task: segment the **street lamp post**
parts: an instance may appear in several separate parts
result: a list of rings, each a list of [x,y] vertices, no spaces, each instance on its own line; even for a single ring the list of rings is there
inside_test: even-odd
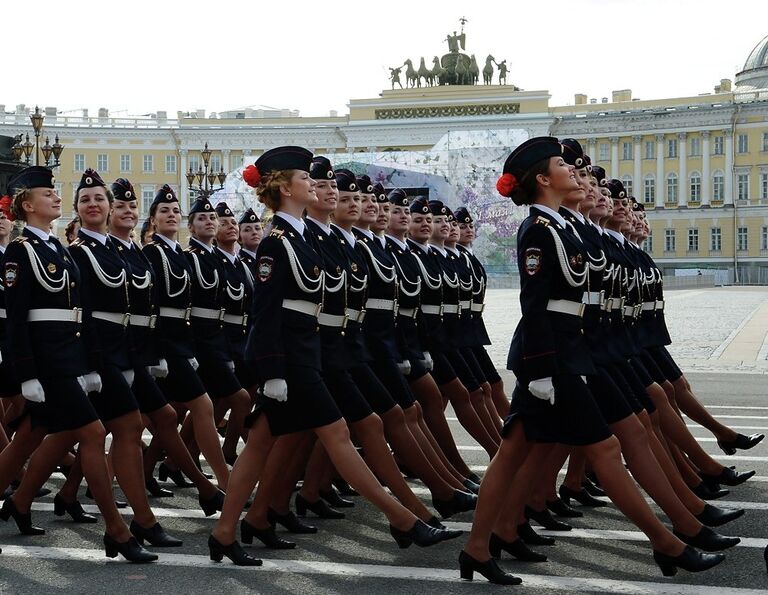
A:
[[[191,165],[189,170],[185,175],[190,191],[196,192],[199,198],[208,198],[217,190],[222,189],[227,175],[221,167],[219,172],[209,171],[210,160],[212,151],[208,147],[207,141],[201,155],[204,164],[198,167],[198,172],[193,172]],[[216,180],[219,184],[219,188],[214,188]],[[194,184],[197,179],[197,185]]]
[[[35,157],[34,162],[35,165],[41,165],[40,158],[42,152],[45,167],[58,167],[60,164],[60,157],[64,147],[59,141],[58,135],[56,135],[54,145],[50,144],[48,135],[45,138],[45,144],[40,147],[40,140],[42,135],[44,116],[36,105],[34,114],[30,115],[35,140],[32,142],[28,133],[24,136],[20,134],[15,137],[15,142],[12,148],[13,157],[20,164],[23,158],[27,165],[31,165],[31,160],[33,152]]]

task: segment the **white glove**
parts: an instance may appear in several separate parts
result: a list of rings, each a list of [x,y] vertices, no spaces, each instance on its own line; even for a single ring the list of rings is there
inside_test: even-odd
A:
[[[423,363],[427,371],[432,371],[434,367],[434,362],[432,358],[430,353],[428,351],[424,351],[423,354],[424,356]]]
[[[100,375],[95,371],[87,374],[81,377],[82,379],[81,386],[84,386],[84,390],[86,394],[92,392],[101,392],[102,388],[102,381]]]
[[[555,392],[551,377],[547,377],[529,382],[528,388],[532,395],[540,399],[549,401],[553,406],[555,399]]]
[[[402,374],[406,375],[410,374],[411,370],[411,365],[409,360],[402,360],[404,361],[398,363],[397,366],[399,370],[400,370]]]
[[[198,361],[193,357],[188,360],[194,371],[195,370],[196,371],[198,369],[199,365]]]
[[[122,370],[122,374],[127,383],[131,388],[134,382],[135,374],[134,370],[130,369],[126,370]]]
[[[167,359],[163,358],[159,360],[158,365],[147,366],[147,370],[150,375],[154,378],[164,378],[169,374]]]
[[[277,400],[279,402],[285,402],[287,399],[288,388],[285,380],[280,378],[274,378],[266,381],[263,388],[263,393],[266,397]]]
[[[232,372],[234,373],[235,371],[235,363],[232,361],[226,361],[227,365]]]
[[[24,398],[32,402],[41,403],[45,401],[45,396],[43,388],[38,379],[33,379],[22,382],[21,387],[21,392]]]
[[[1,364],[3,360],[2,358],[2,354],[0,351],[0,362]]]

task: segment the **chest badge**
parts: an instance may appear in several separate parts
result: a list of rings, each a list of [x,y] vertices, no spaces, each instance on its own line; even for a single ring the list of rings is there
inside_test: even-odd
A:
[[[315,275],[319,275],[320,274],[320,270],[318,266],[314,266],[314,267],[313,271]]]
[[[49,265],[48,263],[47,269],[50,274],[55,274],[57,270],[57,268],[55,264],[51,263]]]
[[[534,276],[541,269],[542,254],[540,248],[528,248],[525,253],[524,258],[525,269],[528,275]]]
[[[357,264],[356,263],[352,263],[351,265],[351,269],[353,272],[357,272],[358,268]]]

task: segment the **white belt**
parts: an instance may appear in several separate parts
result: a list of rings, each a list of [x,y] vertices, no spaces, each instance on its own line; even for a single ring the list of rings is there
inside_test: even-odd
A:
[[[225,313],[225,309],[215,309],[196,307],[191,307],[191,316],[197,318],[201,318],[205,319],[212,320],[222,321]]]
[[[398,308],[398,315],[407,318],[415,318],[418,312],[418,308]]]
[[[608,312],[622,310],[624,306],[623,307],[624,302],[624,298],[608,298],[604,300],[604,310]]]
[[[128,313],[116,313],[99,311],[95,311],[91,313],[93,318],[101,320],[120,325],[124,327],[128,325],[131,318],[131,315]]]
[[[29,311],[27,320],[31,322],[67,322],[80,323],[82,320],[82,308],[66,309],[42,308],[38,309],[33,309]]]
[[[459,312],[459,305],[457,304],[444,304],[442,310],[443,308],[443,313],[452,314],[458,314]]]
[[[345,328],[347,324],[348,319],[346,315],[333,315],[324,313],[320,313],[317,318],[318,318],[318,323],[323,326],[335,328]]]
[[[656,302],[643,302],[642,305],[642,311],[652,311],[656,309]]]
[[[129,324],[132,326],[149,328],[154,329],[156,325],[157,316],[155,315],[148,316],[144,315],[139,315],[131,314]]]
[[[306,300],[284,299],[282,302],[282,307],[286,309],[302,313],[317,318],[322,308],[322,303],[318,304]]]
[[[347,308],[345,311],[348,320],[354,321],[359,323],[363,323],[362,322],[365,316],[365,310],[358,310]]]
[[[372,309],[375,310],[382,310],[394,312],[396,311],[397,303],[396,301],[392,300],[379,299],[369,298],[366,302],[365,306],[366,310]]]
[[[237,315],[231,314],[224,314],[223,321],[226,323],[243,326],[247,325],[248,318],[248,314]]]
[[[547,304],[547,311],[582,317],[583,315],[585,304],[568,300],[549,300]]]
[[[0,308],[0,318],[4,319],[7,318],[6,308]]]
[[[462,310],[467,310],[471,308],[471,300],[461,300],[460,302],[460,306]]]
[[[634,316],[635,312],[635,307],[633,306],[629,306],[625,305],[623,308],[623,314],[626,316]]]
[[[664,308],[665,303],[664,300],[657,300],[655,303],[655,309],[658,310],[663,310]]]
[[[598,305],[602,306],[604,302],[604,291],[598,292],[584,292],[582,302],[587,305]]]
[[[485,304],[483,303],[480,304],[472,303],[471,307],[471,311],[473,312],[482,313],[484,310]]]
[[[182,308],[163,307],[159,307],[159,317],[181,319],[189,322],[191,312],[191,308],[181,309]]]
[[[425,314],[437,315],[442,316],[444,309],[443,305],[438,306],[434,305],[422,304],[420,307],[422,312]]]

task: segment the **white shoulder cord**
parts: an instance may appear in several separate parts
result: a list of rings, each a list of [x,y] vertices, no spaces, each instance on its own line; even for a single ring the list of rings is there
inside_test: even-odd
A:
[[[443,269],[442,276],[445,281],[447,286],[453,289],[457,288],[459,285],[459,279],[458,272],[454,273],[453,277],[449,277],[445,269]]]
[[[205,279],[203,275],[197,255],[193,252],[190,252],[194,265],[195,273],[201,288],[205,290],[209,290],[214,288],[219,285],[219,281],[218,270],[214,270],[213,281],[209,283]]]
[[[246,277],[250,284],[250,287],[253,288],[255,284],[255,280],[249,268],[245,263],[245,262],[241,260],[238,257],[238,260],[246,275]]]
[[[381,280],[386,283],[392,283],[396,278],[395,266],[390,267],[379,262],[375,257],[366,243],[361,241],[360,243],[370,256],[370,260],[374,269]]]
[[[346,283],[346,270],[343,270],[337,278],[326,271],[325,274],[325,288],[326,292],[335,293],[343,289]],[[329,282],[333,282],[334,281],[338,281],[337,285],[329,286]]]
[[[43,265],[32,246],[28,242],[22,243],[27,251],[34,274],[38,282],[43,288],[52,293],[57,293],[66,288],[69,282],[69,273],[65,267],[61,279],[57,281],[50,277],[43,268]]]
[[[393,258],[400,276],[401,276],[403,280],[409,284],[414,286],[415,290],[411,292],[406,291],[402,282],[399,283],[399,288],[400,292],[409,297],[414,297],[420,293],[421,285],[421,277],[417,278],[415,282],[408,278],[401,266],[397,257],[393,256]]]
[[[226,292],[230,299],[236,302],[242,301],[245,293],[244,283],[240,283],[236,288],[227,281],[226,286]]]
[[[588,266],[585,266],[583,271],[579,272],[575,271],[571,268],[565,248],[558,234],[554,228],[547,226],[553,238],[561,270],[565,279],[569,285],[575,288],[583,286],[587,278],[588,272]]]
[[[80,247],[87,256],[96,275],[102,283],[104,285],[111,288],[118,288],[125,285],[126,277],[126,272],[124,268],[122,268],[120,274],[116,276],[110,276],[106,274],[100,266],[96,258],[90,249],[85,244],[81,244]]]
[[[176,275],[170,268],[170,263],[162,248],[157,244],[157,248],[160,254],[163,268],[164,277],[166,285],[166,292],[169,298],[175,298],[186,291],[189,280],[189,274],[186,268],[181,276]],[[183,280],[183,284],[181,288],[178,292],[172,293],[170,282],[171,277],[172,277],[178,280]]]
[[[323,289],[324,271],[320,271],[318,279],[312,279],[305,274],[298,261],[298,258],[288,238],[282,237],[283,244],[286,250],[290,266],[295,279],[301,290],[307,293],[315,293]],[[316,283],[315,288],[307,285],[311,283]]]
[[[350,275],[351,279],[349,286],[349,290],[352,292],[357,293],[363,292],[367,288],[368,276],[364,275],[361,279],[352,274]],[[358,283],[357,287],[354,282]]]
[[[428,288],[433,290],[437,290],[441,289],[442,283],[442,279],[441,275],[436,278],[432,277],[426,269],[424,265],[421,260],[420,256],[414,252],[417,261],[421,270],[424,282]]]
[[[132,273],[132,284],[134,288],[141,290],[145,289],[150,286],[151,278],[151,273],[147,270],[144,275],[140,276]]]
[[[607,260],[605,253],[601,249],[599,258],[594,258],[587,250],[587,254],[589,259],[589,268],[594,271],[601,271],[606,268]]]
[[[637,270],[635,269],[632,274],[631,278],[627,274],[628,278],[628,291],[632,291],[636,285],[637,283],[638,277]]]

